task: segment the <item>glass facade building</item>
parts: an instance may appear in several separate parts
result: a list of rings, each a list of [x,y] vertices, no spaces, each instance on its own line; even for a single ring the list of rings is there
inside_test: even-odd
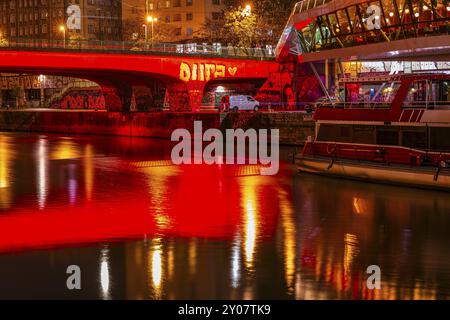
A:
[[[322,5],[323,10],[316,10],[322,14],[311,19],[309,23],[298,31],[300,47],[303,53],[309,53],[332,49],[343,48],[361,45],[430,36],[446,35],[450,34],[449,18],[450,14],[450,0],[425,0],[421,1],[403,0],[355,1],[340,1],[349,5],[333,11],[333,8],[339,8],[339,5],[325,0],[314,1],[306,0],[297,4],[293,14],[300,14],[306,10],[314,9],[316,5]]]

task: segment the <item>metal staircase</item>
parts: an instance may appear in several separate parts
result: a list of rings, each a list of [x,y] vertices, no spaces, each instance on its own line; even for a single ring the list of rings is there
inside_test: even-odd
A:
[[[59,100],[61,100],[67,93],[73,89],[81,89],[85,88],[98,87],[98,84],[94,82],[86,80],[75,80],[70,82],[65,86],[58,92],[51,96],[49,100],[46,102],[45,107],[47,108],[51,108],[51,106]]]

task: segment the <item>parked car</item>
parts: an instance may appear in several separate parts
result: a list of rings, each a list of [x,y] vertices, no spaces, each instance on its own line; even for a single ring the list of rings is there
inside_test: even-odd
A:
[[[238,95],[234,96],[230,96],[228,106],[229,106],[229,110],[232,111],[236,112],[240,110],[249,111],[253,110],[255,112],[260,110],[260,102],[256,101],[252,96],[242,95]]]

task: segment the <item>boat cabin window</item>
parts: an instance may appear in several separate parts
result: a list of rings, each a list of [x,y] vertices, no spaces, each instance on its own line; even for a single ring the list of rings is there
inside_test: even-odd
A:
[[[345,102],[354,108],[372,108],[381,107],[385,108],[389,107],[393,100],[401,84],[396,82],[388,83],[375,82],[373,83],[347,83],[345,86]]]
[[[431,87],[431,100],[429,104],[429,108],[438,109],[443,108],[443,107],[447,109],[450,108],[450,78],[449,80],[433,81]]]
[[[352,125],[341,125],[321,124],[318,134],[318,140],[323,141],[348,142],[352,141]]]
[[[378,127],[376,131],[376,144],[381,145],[399,145],[399,128],[397,127]]]
[[[404,108],[426,108],[431,109],[450,108],[450,79],[448,80],[433,80],[431,81],[427,80],[413,81],[406,96],[404,103]]]
[[[428,87],[428,82],[424,80],[420,81],[413,81],[411,84],[405,99],[404,103],[404,107],[407,108],[425,108],[426,106],[428,90],[427,85]]]
[[[406,128],[402,130],[402,146],[416,149],[425,150],[427,149],[427,135],[426,128],[418,127],[420,128]]]
[[[431,127],[430,130],[430,149],[431,151],[440,152],[449,152],[450,150],[450,128],[446,127],[447,128],[441,127]]]
[[[322,141],[344,143],[367,144],[401,146],[414,149],[424,150],[429,150],[433,152],[450,152],[450,128],[446,127],[423,127],[383,126],[360,125],[340,124],[321,124],[317,134],[317,141]]]
[[[367,144],[374,144],[375,142],[375,127],[373,126],[354,126],[353,129],[353,137],[354,137],[353,141],[354,143]]]
[[[359,126],[331,124],[321,124],[318,132],[317,139],[319,141],[327,141],[347,143],[370,144],[375,144],[375,126]]]

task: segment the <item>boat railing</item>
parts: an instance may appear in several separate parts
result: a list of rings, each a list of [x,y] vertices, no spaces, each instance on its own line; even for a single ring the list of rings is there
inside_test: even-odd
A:
[[[389,109],[390,107],[390,103],[380,102],[324,102],[326,103],[321,102],[321,103],[316,104],[316,109],[317,107],[324,108],[347,109]]]
[[[315,108],[323,108],[346,109],[388,109],[392,106],[390,102],[321,102],[315,104]],[[450,110],[450,101],[431,101],[425,102],[414,101],[412,102],[405,102],[402,107],[402,109],[413,109],[436,110]]]
[[[450,101],[406,101],[403,105],[402,109],[417,109],[436,110],[450,110]]]

